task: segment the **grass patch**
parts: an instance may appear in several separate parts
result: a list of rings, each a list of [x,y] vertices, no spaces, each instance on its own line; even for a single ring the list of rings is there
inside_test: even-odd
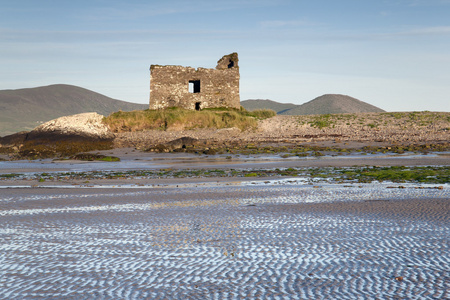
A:
[[[172,149],[169,145],[160,144],[150,148],[146,151],[159,152],[182,152],[200,154],[208,154],[212,155],[217,154],[253,155],[278,154],[285,159],[292,156],[305,157],[309,156],[314,157],[318,157],[326,155],[347,155],[357,153],[361,155],[384,153],[392,153],[401,154],[409,152],[426,154],[430,152],[439,152],[450,151],[450,143],[446,142],[425,144],[396,145],[386,146],[366,146],[362,148],[342,148],[338,146],[292,145],[285,146],[249,144],[240,144],[238,141],[225,144],[209,145],[194,145],[183,148]]]
[[[268,110],[260,110],[249,112],[244,109],[218,108],[206,109],[199,111],[187,110],[179,108],[171,108],[164,110],[151,110],[124,112],[120,111],[112,114],[104,118],[104,123],[108,125],[113,132],[130,132],[148,130],[182,130],[200,128],[230,128],[235,127],[241,130],[256,128],[257,124],[257,119],[262,119],[274,116],[275,112]]]
[[[98,154],[84,153],[79,153],[81,154],[77,154],[71,157],[71,159],[85,161],[96,161],[115,162],[119,162],[120,160],[120,158],[112,156],[107,156]]]
[[[368,167],[334,168],[330,167],[322,168],[298,168],[276,169],[254,169],[250,170],[228,169],[224,169],[208,170],[204,169],[194,170],[177,170],[173,169],[147,170],[132,170],[120,172],[108,171],[78,172],[56,173],[51,174],[45,173],[36,174],[27,178],[41,182],[48,180],[75,180],[111,179],[144,178],[152,179],[159,178],[192,178],[223,177],[245,177],[249,178],[268,177],[301,177],[305,179],[309,179],[311,184],[319,181],[326,182],[332,181],[338,183],[369,183],[375,181],[407,182],[412,183],[444,184],[450,182],[450,169],[445,166],[443,167]],[[13,174],[0,174],[0,179],[11,179],[23,177],[23,174]]]
[[[258,177],[258,174],[253,172],[251,173],[244,174],[244,177]]]
[[[335,122],[335,120],[331,118],[331,115],[329,114],[325,114],[323,115],[319,115],[315,116],[313,120],[309,122],[310,126],[312,127],[319,128],[319,129],[331,127]]]
[[[257,109],[259,110],[255,110],[245,113],[249,116],[250,116],[254,117],[258,119],[265,119],[273,117],[276,115],[276,112],[272,110],[268,109]]]
[[[10,178],[14,178],[19,177],[24,175],[22,174],[15,173],[11,173],[9,174],[0,174],[0,178],[6,178],[4,179]]]
[[[450,151],[450,143],[446,142],[442,143],[419,144],[401,145],[392,145],[388,147],[366,146],[361,149],[368,153],[373,153],[380,152],[385,153],[389,152],[393,153],[402,154],[406,152],[414,152],[427,153],[431,151],[441,152]]]
[[[450,182],[450,168],[446,167],[413,167],[409,168],[402,166],[399,167],[396,166],[392,167],[384,167],[362,168],[355,168],[351,170],[341,170],[337,172],[342,175],[343,179],[350,180],[355,180],[359,182],[383,181],[402,182],[434,183],[438,183],[441,184]]]
[[[113,148],[113,142],[110,140],[98,141],[72,141],[68,140],[66,141],[51,142],[45,143],[37,144],[33,142],[28,142],[24,143],[23,147],[19,150],[18,154],[20,158],[35,159],[44,158],[65,157],[72,156],[78,153],[83,152],[87,152],[95,150],[108,150]]]
[[[0,154],[9,154],[14,153],[17,151],[13,148],[15,147],[6,147],[0,146]]]
[[[300,125],[310,124],[310,127],[321,129],[326,128],[333,128],[345,125],[366,130],[383,130],[384,125],[393,128],[407,128],[412,125],[418,128],[432,126],[442,126],[442,124],[448,123],[450,119],[449,113],[443,112],[434,112],[424,111],[422,112],[394,112],[372,113],[350,114],[335,114],[313,115],[305,115],[297,117],[298,123]]]

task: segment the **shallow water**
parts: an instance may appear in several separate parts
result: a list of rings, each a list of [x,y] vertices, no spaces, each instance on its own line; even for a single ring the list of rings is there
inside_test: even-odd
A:
[[[222,186],[202,185],[167,188],[125,189],[94,188],[50,189],[2,189],[0,200],[0,299],[32,298],[97,299],[185,299],[189,298],[236,299],[316,299],[323,298],[344,299],[373,298],[448,299],[450,259],[449,239],[450,225],[448,213],[450,193],[448,189],[391,189],[379,184],[358,186],[326,185],[315,187],[280,182],[262,185]]]
[[[396,160],[406,165],[415,164],[414,161],[422,161],[430,163],[423,163],[419,165],[448,165],[447,152],[441,152],[424,155],[418,155],[410,153],[400,155],[396,154],[351,154],[334,156],[312,157],[302,157],[292,156],[284,159],[278,155],[269,155],[265,154],[255,155],[221,155],[203,156],[192,154],[165,154],[145,153],[133,154],[122,156],[119,162],[82,161],[68,160],[55,160],[48,159],[36,160],[0,161],[0,174],[11,173],[19,173],[24,174],[38,172],[45,172],[49,173],[62,171],[69,172],[112,171],[137,170],[151,170],[171,168],[181,169],[246,168],[262,168],[314,166],[318,164],[329,165],[342,164],[350,166],[357,165],[395,165]]]

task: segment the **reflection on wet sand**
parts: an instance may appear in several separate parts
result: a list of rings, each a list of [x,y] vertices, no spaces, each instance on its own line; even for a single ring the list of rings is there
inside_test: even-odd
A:
[[[391,189],[381,184],[304,186],[281,183],[277,184],[245,185],[193,185],[138,189],[81,188],[63,189],[2,189],[0,199],[0,287],[0,299],[30,298],[163,299],[171,298],[303,299],[333,298],[349,299],[361,297],[442,299],[448,297],[449,242],[450,222],[448,213],[450,206],[448,189],[417,189],[412,186],[402,189]]]

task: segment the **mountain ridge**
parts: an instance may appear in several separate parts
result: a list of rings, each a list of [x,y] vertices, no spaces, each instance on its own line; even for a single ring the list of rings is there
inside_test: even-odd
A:
[[[325,94],[312,100],[300,105],[289,103],[280,103],[272,100],[252,99],[241,101],[241,105],[248,110],[263,109],[271,109],[277,112],[277,114],[284,115],[301,115],[324,114],[351,113],[382,112],[384,112],[384,110],[375,106],[352,97],[346,95],[336,94]]]
[[[31,88],[0,90],[0,136],[6,135],[21,131],[28,131],[45,122],[64,116],[72,115],[87,112],[96,112],[105,116],[113,112],[121,110],[127,111],[147,109],[149,105],[128,102],[111,98],[96,92],[77,86],[65,84],[56,84],[52,85]]]
[[[252,110],[261,109],[269,109],[273,110],[278,113],[281,111],[284,111],[297,107],[298,105],[290,103],[282,103],[275,101],[267,99],[247,99],[249,100],[245,100],[241,101],[241,106],[250,111]]]

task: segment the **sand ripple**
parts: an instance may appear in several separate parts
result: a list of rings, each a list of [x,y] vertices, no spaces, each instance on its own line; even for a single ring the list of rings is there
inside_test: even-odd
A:
[[[450,279],[449,212],[450,204],[448,190],[387,189],[373,186],[345,188],[330,185],[319,188],[292,186],[217,187],[149,190],[99,190],[89,189],[67,190],[3,190],[0,199],[0,299],[60,298],[69,299],[198,299],[309,299],[328,298],[339,299],[396,298],[419,299],[442,299],[450,297],[448,290]]]

